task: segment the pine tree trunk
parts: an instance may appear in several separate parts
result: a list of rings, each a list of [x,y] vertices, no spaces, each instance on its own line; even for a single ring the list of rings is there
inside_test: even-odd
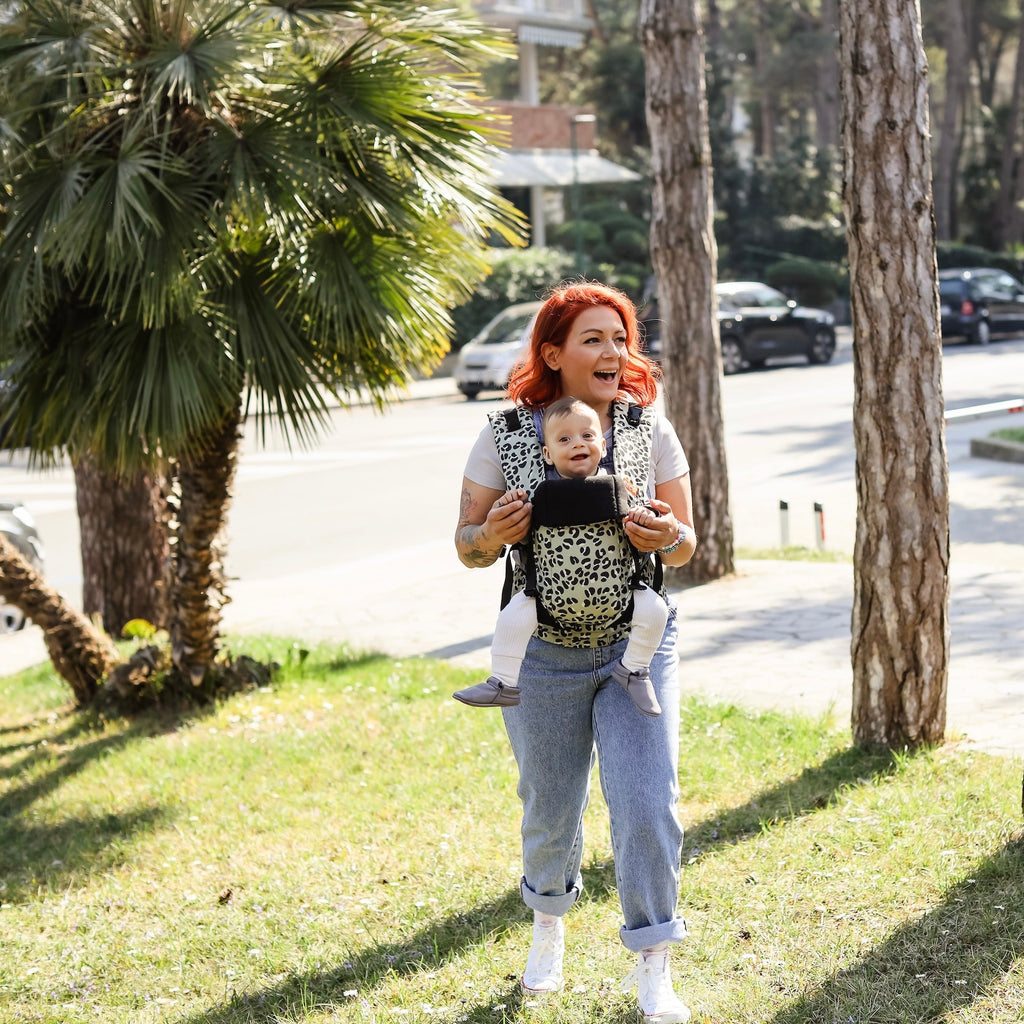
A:
[[[167,506],[162,475],[140,472],[127,479],[99,468],[93,459],[87,457],[77,460],[74,467],[80,528],[83,577],[83,607],[87,616],[98,615],[109,635],[119,636],[125,623],[132,619],[144,619],[160,629],[166,626],[166,601],[169,552]]]
[[[821,0],[821,27],[823,36],[828,40],[828,45],[822,47],[817,60],[816,78],[818,87],[814,99],[816,118],[816,141],[820,149],[837,150],[840,142],[840,128],[839,73],[837,55],[838,14],[836,0]]]
[[[759,114],[755,135],[758,145],[758,154],[771,161],[775,154],[775,132],[777,113],[775,97],[772,89],[769,85],[770,69],[774,47],[769,14],[766,8],[765,0],[755,0],[757,32],[754,43],[757,90],[757,99]],[[681,6],[685,8],[691,5],[689,0],[682,0]]]
[[[995,242],[1001,249],[1019,240],[1018,228],[1020,217],[1018,198],[1020,191],[1020,162],[1018,141],[1019,137],[1022,103],[1024,99],[1024,14],[1020,19],[1014,80],[1002,148],[998,194],[999,198],[998,212],[993,226]]]
[[[943,241],[953,239],[957,188],[957,164],[960,151],[960,119],[969,71],[966,22],[962,0],[945,0],[945,12],[947,65],[942,127],[935,161],[934,196],[937,237]]]
[[[221,608],[227,603],[226,586],[221,559],[220,542],[226,523],[233,485],[240,434],[240,406],[235,406],[209,434],[204,452],[181,460],[178,467],[180,490],[177,530],[172,545],[172,565],[171,592],[169,596],[171,652],[174,665],[194,688],[201,686],[219,651]]]
[[[917,4],[899,0],[861,0],[841,5],[841,61],[844,120],[844,203],[848,232],[854,341],[856,478],[858,500],[851,649],[854,679],[852,722],[855,742],[862,747],[897,749],[941,742],[944,733],[949,646],[949,586],[948,471],[944,438],[941,360],[929,143],[927,72]]]
[[[721,363],[714,292],[717,256],[712,224],[712,187],[703,41],[696,0],[642,0],[639,28],[646,66],[647,115],[650,132],[653,185],[652,202],[651,257],[658,284],[667,413],[682,441],[690,463],[698,548],[690,564],[670,574],[696,583],[718,578],[735,570],[721,401]]]
[[[109,638],[95,629],[89,621],[68,606],[61,596],[51,588],[5,536],[0,532],[0,597],[16,606],[43,630],[45,642],[56,671],[70,685],[76,704],[81,707],[89,704],[97,692],[100,683],[118,661],[118,655]]]

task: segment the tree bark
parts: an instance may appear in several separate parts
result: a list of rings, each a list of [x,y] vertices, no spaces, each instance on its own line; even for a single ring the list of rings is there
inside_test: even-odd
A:
[[[852,723],[855,742],[862,747],[897,749],[941,742],[944,733],[949,646],[949,584],[948,471],[944,438],[942,378],[928,119],[927,66],[921,37],[919,5],[905,0],[845,0],[841,5],[841,66],[844,121],[844,200],[849,248],[854,342],[856,475],[858,501],[851,650],[854,676]]]
[[[775,156],[775,131],[777,112],[774,92],[769,83],[773,50],[773,37],[771,32],[769,15],[764,0],[755,0],[756,21],[757,31],[754,44],[756,77],[759,115],[755,135],[758,145],[758,154],[769,160]],[[683,0],[682,4],[684,8],[690,6],[689,0]]]
[[[209,434],[203,451],[180,460],[177,474],[180,487],[177,530],[172,542],[172,563],[171,592],[169,596],[171,653],[173,664],[194,689],[201,686],[219,651],[221,609],[228,601],[220,547],[231,499],[240,435],[240,405],[236,405]]]
[[[166,626],[167,610],[166,601],[169,552],[167,507],[163,475],[140,472],[128,478],[103,470],[89,456],[77,459],[74,466],[80,527],[83,576],[83,609],[88,616],[98,615],[109,635],[119,636],[125,623],[132,619],[144,619],[160,629]]]
[[[714,291],[717,254],[712,222],[712,185],[703,42],[696,0],[642,0],[639,29],[646,65],[647,118],[651,136],[652,194],[651,259],[657,279],[665,375],[664,390],[668,415],[684,444],[691,467],[695,526],[700,541],[691,563],[671,574],[697,583],[718,578],[735,570],[721,401],[722,372]]]
[[[1005,248],[1017,240],[1019,219],[1018,201],[1020,193],[1020,161],[1018,145],[1022,100],[1024,96],[1024,14],[1020,17],[1015,73],[1001,155],[998,213],[993,226],[996,243],[1000,248]]]
[[[816,139],[819,149],[838,150],[840,139],[840,129],[839,70],[837,56],[837,47],[838,17],[836,0],[821,0],[821,31],[828,44],[822,48],[817,60],[817,90],[814,98],[816,130]]]
[[[967,29],[962,0],[946,0],[945,5],[947,64],[942,128],[936,157],[934,193],[936,228],[938,238],[945,241],[953,238],[957,189],[957,164],[960,150],[961,113],[967,86],[968,70]]]
[[[89,621],[72,609],[54,589],[48,586],[43,578],[4,535],[0,532],[0,597],[16,606],[37,625],[42,628],[47,648],[56,671],[70,685],[77,706],[83,707],[91,702],[101,682],[118,661],[118,654],[108,637],[95,629]]]

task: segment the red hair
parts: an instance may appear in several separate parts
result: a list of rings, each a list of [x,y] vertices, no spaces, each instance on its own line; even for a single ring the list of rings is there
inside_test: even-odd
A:
[[[583,281],[563,283],[551,289],[533,324],[529,348],[524,360],[514,369],[508,388],[508,395],[515,402],[531,408],[543,408],[562,395],[560,374],[548,366],[542,356],[543,345],[561,347],[565,342],[574,321],[585,309],[596,306],[608,306],[619,315],[627,336],[627,361],[621,375],[619,397],[626,397],[642,405],[651,405],[656,398],[660,369],[640,351],[636,309],[632,301],[621,290],[596,282]]]

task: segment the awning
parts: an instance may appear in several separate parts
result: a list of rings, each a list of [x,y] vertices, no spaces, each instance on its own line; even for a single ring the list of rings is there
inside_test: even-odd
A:
[[[523,24],[518,27],[518,37],[520,42],[532,43],[557,47],[577,49],[583,45],[584,32],[533,24]]]
[[[582,185],[587,184],[620,183],[638,181],[642,177],[637,173],[600,156],[595,149],[581,150],[574,156],[570,150],[548,149],[504,150],[492,160],[495,184],[501,187],[520,187],[533,186],[570,187],[577,181]]]

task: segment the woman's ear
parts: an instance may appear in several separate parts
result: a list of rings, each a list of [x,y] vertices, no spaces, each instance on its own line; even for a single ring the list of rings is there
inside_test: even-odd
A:
[[[545,343],[541,348],[541,356],[546,365],[553,371],[558,371],[559,367],[561,348],[550,343]]]

